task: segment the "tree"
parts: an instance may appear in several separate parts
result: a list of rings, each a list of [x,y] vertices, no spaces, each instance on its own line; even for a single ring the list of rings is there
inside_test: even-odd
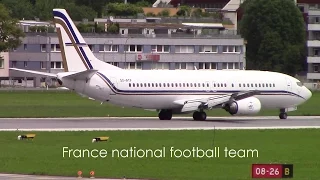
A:
[[[14,18],[21,19],[26,19],[31,20],[29,19],[34,19],[34,8],[32,4],[31,4],[29,0],[2,0],[1,3],[3,3],[9,10],[10,8],[10,16]]]
[[[22,43],[21,37],[24,37],[24,34],[22,30],[17,25],[17,20],[12,18],[9,14],[8,10],[7,9],[4,5],[0,3],[0,52],[2,52],[7,51],[11,49],[16,48]]]
[[[110,3],[108,4],[107,5],[107,10],[106,14],[108,15],[117,16],[135,16],[139,13],[143,13],[143,9],[140,7],[133,4],[127,3],[128,4],[120,3]]]
[[[274,0],[270,1],[260,0],[247,0],[242,5],[244,12],[240,25],[240,34],[247,40],[246,53],[247,69],[256,69],[274,71],[285,73],[290,75],[294,75],[302,69],[302,61],[304,58],[306,40],[305,39],[305,27],[303,17],[299,9],[295,5],[293,0]]]
[[[178,11],[177,10],[177,15],[180,16],[190,16],[191,11],[191,7],[189,6],[184,5],[180,6],[180,7]]]
[[[170,11],[167,9],[163,9],[162,11],[158,13],[158,16],[166,17],[170,16]]]

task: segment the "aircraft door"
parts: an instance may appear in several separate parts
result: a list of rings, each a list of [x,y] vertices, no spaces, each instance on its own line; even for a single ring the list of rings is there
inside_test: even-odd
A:
[[[290,79],[286,78],[287,85],[287,89],[290,93],[292,90],[292,84]]]

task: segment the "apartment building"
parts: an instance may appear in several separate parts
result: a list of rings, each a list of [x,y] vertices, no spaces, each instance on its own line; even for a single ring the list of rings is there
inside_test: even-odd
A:
[[[85,40],[96,57],[102,61],[112,64],[121,68],[133,70],[139,69],[146,70],[161,70],[165,69],[172,70],[212,70],[235,69],[245,69],[245,46],[243,38],[235,31],[226,29],[222,23],[208,23],[204,24],[194,23],[182,23],[178,24],[170,23],[163,23],[129,22],[119,22],[119,33],[115,34],[105,33],[82,33]],[[61,55],[61,51],[56,32],[26,32],[26,36],[23,41],[20,47],[9,52],[10,61],[9,64],[10,67],[56,73],[63,71],[63,67]],[[9,78],[21,81],[21,80],[33,78],[35,86],[39,86],[40,82],[44,81],[45,77],[38,77],[32,74],[10,71]]]
[[[307,45],[308,51],[307,60],[308,68],[307,79],[311,82],[319,82],[320,80],[320,2],[316,3],[315,1],[309,0],[298,0],[297,5],[304,15],[306,23],[307,29]]]

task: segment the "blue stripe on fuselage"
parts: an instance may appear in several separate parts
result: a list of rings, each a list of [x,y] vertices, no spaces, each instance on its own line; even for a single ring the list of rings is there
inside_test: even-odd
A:
[[[105,81],[112,89],[110,89],[116,93],[146,93],[144,94],[164,93],[203,93],[203,95],[215,93],[235,93],[244,92],[242,91],[235,91],[237,90],[231,91],[218,91],[194,90],[121,90],[114,86],[114,85],[110,79],[108,78],[103,74],[99,72],[97,72]],[[272,90],[270,91],[259,91],[262,93],[284,93],[287,95],[293,95],[301,98],[305,100],[306,99],[301,96],[292,92],[284,91],[278,91]]]

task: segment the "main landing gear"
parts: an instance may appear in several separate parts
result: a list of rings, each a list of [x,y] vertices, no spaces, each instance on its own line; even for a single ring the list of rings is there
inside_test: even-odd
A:
[[[287,112],[286,114],[285,109],[280,109],[280,111],[279,118],[282,119],[287,119]]]
[[[162,120],[171,120],[172,118],[172,110],[161,110],[158,115],[159,119]]]
[[[207,115],[206,114],[204,111],[195,111],[193,114],[193,119],[195,120],[202,121],[206,120]]]

